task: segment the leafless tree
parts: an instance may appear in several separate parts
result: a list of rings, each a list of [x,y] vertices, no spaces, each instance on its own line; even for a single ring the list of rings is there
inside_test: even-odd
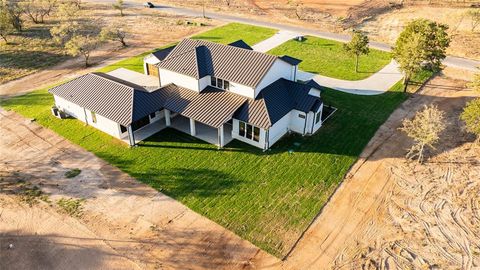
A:
[[[424,152],[426,146],[434,149],[434,144],[438,142],[440,133],[445,129],[446,125],[445,126],[444,112],[439,110],[435,105],[431,105],[427,106],[425,105],[423,110],[416,113],[415,117],[412,119],[404,119],[400,130],[404,131],[408,136],[414,140],[414,143],[408,152],[406,156],[407,159],[413,159],[417,157],[417,162],[422,163],[424,159]]]
[[[44,23],[44,17],[49,16],[56,5],[56,0],[26,0],[21,3],[24,12],[35,24]]]

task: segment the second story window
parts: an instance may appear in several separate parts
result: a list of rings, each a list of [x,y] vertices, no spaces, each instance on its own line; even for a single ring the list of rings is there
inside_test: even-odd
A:
[[[228,81],[214,77],[212,75],[211,80],[211,85],[218,88],[223,89],[228,91],[229,89],[230,84],[229,81]]]

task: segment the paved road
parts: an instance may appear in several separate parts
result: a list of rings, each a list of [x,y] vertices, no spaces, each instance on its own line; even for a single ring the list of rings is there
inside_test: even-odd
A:
[[[349,41],[350,37],[347,35],[327,32],[300,27],[296,26],[256,20],[251,18],[246,18],[238,16],[225,14],[216,12],[206,11],[205,15],[210,18],[219,20],[237,22],[261,26],[268,27],[291,32],[298,32],[307,35],[311,35],[343,42]],[[478,71],[477,67],[480,67],[480,61],[473,60],[454,56],[449,56],[442,62],[448,66],[474,71]],[[166,12],[190,16],[203,16],[201,9],[195,9],[175,7],[164,5],[159,5],[155,8],[165,12]],[[391,51],[391,46],[387,44],[379,42],[371,41],[370,43],[370,47],[381,50],[387,51]],[[142,3],[131,0],[127,0],[123,2],[128,6],[138,6]],[[86,0],[88,1],[102,3],[113,3],[117,0]]]

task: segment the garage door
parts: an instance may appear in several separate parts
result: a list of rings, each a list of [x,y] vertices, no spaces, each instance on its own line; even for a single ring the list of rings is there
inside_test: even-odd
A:
[[[148,75],[155,76],[155,77],[159,77],[159,74],[158,69],[155,65],[151,64],[147,64],[147,69]]]

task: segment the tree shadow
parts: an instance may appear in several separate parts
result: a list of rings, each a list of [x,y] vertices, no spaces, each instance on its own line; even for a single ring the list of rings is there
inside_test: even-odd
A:
[[[21,69],[27,69],[43,67],[51,66],[53,61],[53,63],[58,63],[71,57],[60,53],[56,53],[45,51],[11,51],[5,50],[7,51],[0,51],[0,60],[1,66],[8,68]],[[36,64],[31,64],[33,60]]]

